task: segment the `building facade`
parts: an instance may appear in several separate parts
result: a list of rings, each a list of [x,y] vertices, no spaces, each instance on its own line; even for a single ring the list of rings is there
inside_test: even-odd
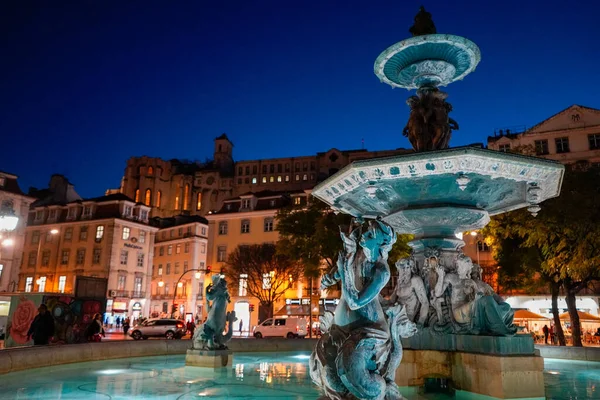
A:
[[[160,229],[156,234],[152,272],[151,294],[150,317],[165,317],[175,314],[188,320],[203,320],[206,314],[204,293],[207,261],[209,228],[208,222],[205,218],[197,216],[179,216],[170,218],[154,218],[152,224]]]
[[[213,160],[203,163],[178,160],[166,161],[158,158],[146,157],[134,157],[128,160],[120,190],[123,194],[152,207],[152,216],[167,217],[183,214],[204,216],[221,209],[226,200],[248,192],[272,191],[277,192],[293,192],[311,189],[319,182],[325,179],[353,161],[409,153],[413,150],[402,149],[370,152],[364,149],[345,151],[334,149],[308,156],[242,161],[234,162],[233,157],[233,144],[224,133],[214,140]]]
[[[12,210],[19,219],[15,230],[11,232],[0,232],[0,292],[12,292],[16,290],[18,283],[18,271],[21,261],[26,228],[30,205],[35,199],[24,194],[21,190],[17,182],[17,176],[0,171],[0,210]]]
[[[523,150],[538,156],[558,161],[565,164],[576,166],[583,166],[600,163],[600,110],[578,105],[573,105],[530,128],[519,132],[503,130],[499,130],[495,136],[488,137],[488,148],[493,150],[508,151]]]
[[[80,199],[68,202],[60,201],[60,193],[55,192],[33,203],[30,210],[23,249],[23,259],[19,273],[18,291],[25,292],[58,293],[75,294],[75,284],[78,276],[94,277],[107,279],[107,292],[106,317],[110,320],[116,317],[128,317],[136,318],[149,315],[152,255],[155,233],[158,229],[149,225],[150,208],[133,200],[122,194],[117,194],[89,199]]]

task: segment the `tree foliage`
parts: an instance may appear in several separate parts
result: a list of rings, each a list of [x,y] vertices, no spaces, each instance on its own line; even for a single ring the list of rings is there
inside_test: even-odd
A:
[[[566,170],[560,197],[543,202],[542,209],[537,217],[530,216],[526,211],[521,210],[495,217],[484,232],[490,237],[496,250],[495,256],[503,270],[505,262],[511,268],[511,257],[507,253],[513,252],[521,257],[521,271],[530,278],[535,270],[539,277],[552,285],[560,285],[564,289],[572,326],[574,345],[581,345],[579,320],[576,309],[575,295],[600,278],[600,186],[596,183],[600,177],[598,169],[592,168],[584,171],[578,170]],[[511,243],[519,250],[509,247]]]
[[[229,255],[227,263],[228,278],[235,289],[240,287],[240,279],[245,279],[247,294],[257,298],[262,306],[269,310],[269,317],[272,316],[273,304],[281,298],[292,282],[297,280],[302,272],[299,264],[288,257],[277,253],[275,244],[266,243],[253,245],[240,245]]]
[[[278,252],[303,264],[305,276],[316,278],[320,276],[323,268],[329,270],[335,266],[338,254],[342,247],[342,241],[340,237],[340,228],[347,233],[353,224],[353,218],[349,215],[340,213],[336,214],[324,203],[317,199],[313,199],[309,206],[304,208],[292,207],[281,209],[277,216],[277,228],[280,234],[280,239],[277,244]],[[407,243],[412,239],[412,235],[398,235],[398,239],[389,255],[390,263],[410,255],[411,250]]]

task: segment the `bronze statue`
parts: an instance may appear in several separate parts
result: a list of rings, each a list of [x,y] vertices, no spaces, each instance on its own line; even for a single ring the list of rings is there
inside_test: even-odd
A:
[[[414,25],[408,30],[413,36],[419,36],[424,35],[433,34],[437,33],[431,14],[427,12],[423,6],[421,6],[418,13],[414,19]]]
[[[447,94],[436,88],[422,88],[417,91],[417,96],[412,96],[406,101],[411,109],[409,120],[403,131],[403,135],[408,138],[415,151],[419,152],[424,151],[439,150],[448,148],[452,130],[458,130],[458,123],[449,117],[449,112],[453,110],[451,104],[445,101]]]

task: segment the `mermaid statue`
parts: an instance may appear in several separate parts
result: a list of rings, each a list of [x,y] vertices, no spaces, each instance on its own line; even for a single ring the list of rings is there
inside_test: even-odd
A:
[[[220,350],[227,349],[226,343],[230,340],[233,334],[233,324],[237,319],[234,311],[227,312],[227,305],[231,300],[229,295],[225,278],[219,274],[212,275],[212,283],[207,286],[206,291],[206,303],[208,314],[206,322],[198,327],[195,332],[192,341],[192,349],[199,350]],[[223,334],[227,323],[228,329],[227,334]]]
[[[397,237],[392,227],[379,220],[368,221],[365,232],[360,225],[348,235],[341,233],[344,246],[339,254],[336,267],[322,278],[322,289],[339,282],[342,294],[334,315],[329,314],[322,319],[321,329],[324,333],[311,356],[310,365],[311,378],[319,387],[323,395],[322,399],[348,399],[389,400],[402,398],[394,381],[396,370],[402,358],[401,337],[411,337],[416,331],[416,325],[409,320],[403,306],[397,303],[385,308],[381,304],[379,294],[390,278],[390,269],[387,261],[389,252]]]

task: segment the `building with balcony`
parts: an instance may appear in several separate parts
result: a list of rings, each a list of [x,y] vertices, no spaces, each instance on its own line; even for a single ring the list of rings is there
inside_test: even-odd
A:
[[[54,175],[48,189],[30,191],[38,200],[31,204],[23,249],[23,260],[19,272],[18,291],[25,292],[58,293],[74,294],[75,283],[78,276],[96,277],[106,279],[108,285],[106,311],[108,318],[129,316],[135,318],[148,315],[151,279],[152,252],[155,232],[159,229],[149,225],[150,208],[121,194],[116,194],[83,200],[63,176]]]
[[[206,314],[204,294],[207,260],[209,227],[208,222],[204,217],[179,215],[175,217],[167,218],[156,218],[152,219],[152,225],[159,228],[155,241],[152,274],[150,315],[154,317],[169,316],[173,313],[188,320],[203,320]]]
[[[0,171],[0,210],[12,210],[17,218],[18,216],[18,222],[15,230],[11,232],[0,232],[0,292],[12,292],[16,290],[18,279],[18,270],[23,252],[23,247],[30,204],[36,199],[23,194],[17,182],[17,176],[12,174]]]

